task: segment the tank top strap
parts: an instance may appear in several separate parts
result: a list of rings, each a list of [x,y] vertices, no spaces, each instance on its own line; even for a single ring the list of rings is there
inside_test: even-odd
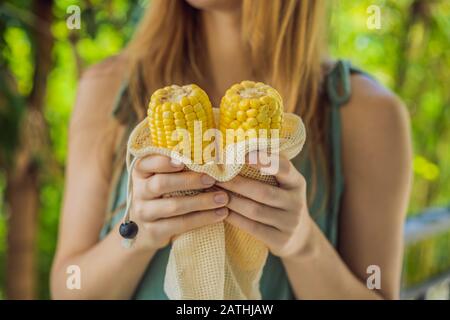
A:
[[[116,94],[115,101],[113,107],[111,111],[111,115],[116,119],[122,123],[126,123],[129,117],[129,108],[128,108],[130,103],[128,91],[128,86],[129,84],[128,79],[124,79],[121,84],[120,88]]]
[[[326,233],[333,244],[337,245],[338,218],[341,202],[342,195],[344,190],[344,179],[342,169],[341,146],[341,120],[340,107],[344,105],[350,100],[351,94],[351,83],[350,78],[351,74],[365,74],[364,72],[352,66],[350,62],[346,60],[338,60],[333,68],[326,77],[326,93],[329,103],[330,109],[330,134],[329,138],[330,144],[332,182],[330,190],[328,216],[326,227]]]

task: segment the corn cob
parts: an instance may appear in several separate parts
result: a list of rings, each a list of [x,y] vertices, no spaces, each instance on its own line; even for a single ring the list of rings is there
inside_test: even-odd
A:
[[[279,93],[270,86],[260,82],[244,81],[234,85],[227,91],[225,96],[222,98],[220,108],[220,130],[225,138],[227,129],[242,129],[246,136],[250,138],[259,136],[264,131],[265,137],[270,138],[270,129],[281,129],[283,117],[283,108],[282,99]],[[234,138],[239,140],[239,136]],[[260,129],[266,129],[261,132]]]
[[[201,88],[194,84],[183,86],[171,85],[155,91],[151,97],[148,109],[148,121],[153,145],[170,149],[173,149],[180,142],[173,139],[173,131],[179,129],[186,129],[189,133],[191,146],[191,150],[197,153],[202,152],[202,150],[194,150],[194,141],[202,141],[202,147],[204,147],[202,137],[197,137],[193,134],[201,134],[207,130],[214,127],[214,120],[212,106],[208,96]],[[197,120],[201,123],[201,130],[198,132],[194,132],[194,124]],[[191,152],[192,159],[201,159],[203,157],[197,158],[195,153]]]

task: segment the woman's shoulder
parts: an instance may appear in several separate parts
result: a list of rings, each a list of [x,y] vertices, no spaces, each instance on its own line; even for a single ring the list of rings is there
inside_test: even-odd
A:
[[[375,166],[386,167],[401,163],[395,170],[402,170],[401,166],[406,167],[410,157],[411,145],[409,114],[403,102],[392,92],[376,81],[363,74],[352,74],[351,79],[351,93],[350,100],[341,108],[342,130],[342,144],[344,163],[344,167],[355,168],[362,165],[365,169],[370,168],[370,162]]]
[[[124,129],[121,125],[112,115],[112,111],[116,102],[118,94],[126,73],[126,62],[122,56],[114,56],[90,67],[84,71],[79,81],[75,103],[73,108],[69,126],[69,149],[72,156],[82,158],[86,163],[90,159],[95,162],[105,180],[109,179],[113,156],[116,149],[117,142]]]
[[[104,80],[115,81],[125,78],[128,61],[127,56],[123,53],[117,55],[109,57],[89,67],[83,72],[81,76],[81,80],[87,79],[92,80]]]
[[[374,134],[382,131],[394,134],[405,127],[409,126],[409,116],[405,106],[399,97],[381,84],[366,74],[361,72],[352,72],[350,76],[350,98],[341,108],[341,116],[343,124],[343,139],[347,141],[363,136],[367,133]],[[325,77],[331,76],[333,72],[338,66],[339,60],[331,59],[327,59],[322,64],[322,71]]]
[[[81,122],[85,124],[96,121],[106,121],[111,120],[110,116],[117,98],[117,95],[123,83],[126,79],[127,67],[127,61],[125,55],[117,55],[106,59],[86,69],[82,74],[79,81],[75,104],[72,115],[72,123],[77,123]]]
[[[405,108],[402,102],[395,94],[368,75],[360,71],[352,71],[350,77],[350,82],[351,92],[349,101],[345,105],[343,112],[347,114],[373,112],[382,117],[384,113],[395,112],[403,112]],[[330,76],[337,67],[340,60],[328,59],[322,63],[322,74],[327,77]]]
[[[364,74],[357,73],[352,75],[350,79],[351,89],[351,95],[349,100],[345,106],[343,106],[342,111],[343,120],[354,124],[356,128],[360,127],[360,130],[365,130],[368,126],[386,130],[394,131],[399,129],[403,126],[407,124],[409,118],[408,113],[404,104],[398,96],[378,82]]]

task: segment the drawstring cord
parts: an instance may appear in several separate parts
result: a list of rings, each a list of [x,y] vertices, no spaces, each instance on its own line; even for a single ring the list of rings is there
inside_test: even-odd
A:
[[[138,159],[137,157],[131,160],[132,156],[128,149],[127,151],[126,160],[127,173],[128,171],[126,194],[127,196],[125,213],[121,224],[119,230],[119,232],[123,238],[122,245],[126,248],[130,248],[133,244],[135,240],[138,231],[138,227],[130,218],[131,214],[131,210],[133,189],[132,172]]]
[[[132,172],[138,159],[139,158],[134,158],[131,162],[131,154],[128,150],[127,152],[126,163],[128,175],[127,180],[127,188],[126,192],[127,196],[125,213],[124,215],[123,222],[125,223],[130,221],[130,213],[132,198],[133,187],[132,180]]]

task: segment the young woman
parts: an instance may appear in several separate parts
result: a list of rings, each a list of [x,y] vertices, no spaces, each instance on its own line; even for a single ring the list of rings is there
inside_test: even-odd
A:
[[[404,107],[396,97],[373,80],[341,61],[333,62],[327,59],[324,43],[326,38],[324,1],[308,0],[153,0],[134,38],[124,52],[89,69],[81,79],[71,124],[65,195],[58,246],[51,277],[53,298],[165,299],[163,284],[171,238],[186,231],[224,220],[263,240],[271,251],[262,275],[261,292],[264,299],[398,299],[402,259],[402,228],[410,190],[411,151],[408,117]],[[263,81],[277,88],[284,98],[286,111],[299,113],[306,124],[308,139],[301,156],[291,161],[282,158],[277,176],[280,187],[273,187],[241,177],[225,183],[217,183],[209,177],[198,173],[182,171],[183,167],[162,156],[150,156],[139,161],[133,173],[135,194],[132,216],[141,229],[135,245],[129,250],[122,247],[117,223],[123,214],[126,174],[123,169],[124,142],[133,126],[145,116],[147,102],[153,90],[169,84],[196,83],[206,90],[216,107],[228,87],[243,80]],[[177,190],[206,189],[215,184],[223,190],[189,197],[166,198],[161,195]],[[71,265],[79,266],[81,273],[81,290],[70,290],[66,287],[67,269]],[[380,271],[381,286],[370,290],[366,282],[373,270]],[[239,192],[244,198],[234,197],[229,191]]]

